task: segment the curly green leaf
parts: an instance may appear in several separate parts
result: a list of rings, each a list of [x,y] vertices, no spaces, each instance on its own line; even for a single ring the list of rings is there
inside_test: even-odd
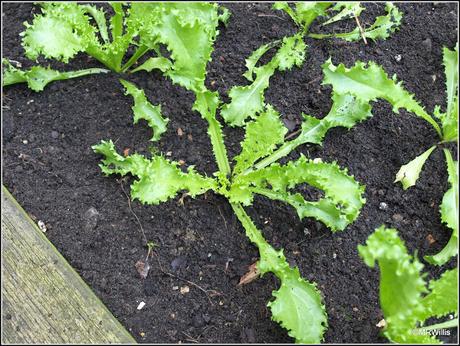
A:
[[[268,88],[270,77],[275,73],[276,69],[283,71],[290,69],[294,66],[299,66],[304,62],[306,46],[300,34],[283,38],[281,46],[272,60],[265,65],[258,67],[254,67],[258,60],[270,47],[266,45],[258,48],[246,61],[248,70],[245,74],[246,79],[252,80],[254,73],[256,77],[250,85],[244,86],[235,86],[230,90],[229,95],[231,102],[223,106],[221,110],[221,115],[230,126],[243,126],[245,122],[248,118],[255,118],[257,113],[263,111],[265,104],[264,92]]]
[[[296,2],[294,8],[294,9],[290,7],[288,2],[280,1],[274,3],[273,8],[277,10],[282,10],[286,12],[293,20],[296,24],[302,28],[305,33],[311,24],[317,17],[326,15],[326,9],[333,4],[330,2]]]
[[[293,140],[286,142],[270,155],[255,164],[253,169],[260,169],[268,166],[274,162],[287,155],[298,146],[307,143],[321,144],[328,130],[334,127],[345,127],[349,129],[359,122],[371,117],[371,107],[369,103],[363,102],[348,94],[338,94],[333,92],[332,98],[333,104],[326,118],[320,119],[307,115],[303,114],[304,118],[299,136]]]
[[[431,317],[435,317],[439,318],[451,314],[458,315],[458,268],[454,269],[445,271],[438,280],[430,280],[429,285],[430,293],[423,298],[421,302],[424,308],[423,314],[419,317],[421,322]]]
[[[393,111],[397,113],[401,107],[413,113],[427,121],[435,128],[440,136],[442,131],[436,122],[414,98],[415,97],[402,87],[401,82],[396,82],[396,75],[391,80],[385,72],[382,67],[373,62],[366,64],[362,62],[357,62],[352,68],[347,68],[342,64],[335,66],[329,58],[322,66],[325,77],[323,81],[325,85],[332,85],[334,91],[340,94],[350,94],[364,102],[374,101],[378,99],[383,99],[389,102],[393,107]]]
[[[164,44],[170,52],[170,57],[173,63],[171,67],[163,73],[175,83],[195,92],[201,92],[205,90],[204,83],[207,64],[210,60],[215,38],[218,33],[217,28],[220,20],[226,19],[218,13],[219,5],[201,2],[197,3],[150,3],[140,2],[131,4],[130,15],[128,21],[128,26],[139,27],[140,43],[154,50],[160,44]]]
[[[443,141],[447,142],[452,141],[456,141],[458,136],[458,43],[454,50],[450,50],[444,46],[443,51],[443,62],[445,70],[446,80],[447,102],[447,108],[446,113],[442,113],[439,106],[435,106],[434,115],[440,120],[442,127]]]
[[[365,201],[363,197],[364,187],[355,181],[352,176],[348,175],[346,169],[341,170],[336,163],[324,163],[319,160],[309,160],[302,156],[296,161],[292,161],[283,166],[276,163],[268,167],[245,174],[236,176],[229,192],[231,201],[249,205],[252,201],[254,192],[271,199],[283,201],[294,207],[301,219],[305,217],[313,217],[321,221],[334,231],[342,230],[357,218],[359,212]],[[290,193],[289,190],[302,183],[306,183],[325,192],[325,196],[317,201],[306,201],[300,193]]]
[[[260,253],[260,260],[257,265],[258,268],[262,274],[269,272],[273,273],[281,280],[281,286],[278,290],[271,292],[276,299],[268,304],[272,312],[272,319],[276,321],[288,330],[289,335],[295,339],[297,343],[319,343],[322,339],[327,326],[327,317],[325,308],[322,302],[321,295],[315,285],[300,277],[299,269],[290,267],[282,251],[278,251],[268,244],[246,213],[241,205],[232,203],[232,207],[243,226],[249,239],[256,244]]]
[[[397,343],[438,343],[434,337],[427,335],[419,335],[412,332],[424,312],[424,308],[421,303],[423,294],[428,292],[425,286],[425,282],[421,273],[423,266],[417,259],[408,254],[405,245],[398,236],[396,229],[386,229],[383,225],[367,238],[366,245],[358,245],[359,255],[369,267],[373,268],[378,260],[380,271],[380,305],[385,316],[386,326],[383,332],[388,339]]]
[[[322,24],[323,26],[342,20],[360,15],[365,8],[361,6],[360,2],[338,2],[330,9],[333,11],[341,11]]]
[[[153,131],[153,136],[150,141],[155,141],[159,140],[161,135],[167,130],[167,126],[169,119],[162,117],[161,110],[161,105],[152,105],[147,99],[143,90],[139,89],[133,84],[125,80],[120,79],[121,84],[125,87],[126,91],[126,95],[131,95],[134,100],[134,105],[132,108],[134,115],[134,121],[135,125],[140,119],[146,120],[149,126]]]
[[[202,194],[209,190],[215,190],[217,185],[215,180],[196,173],[191,166],[185,174],[177,167],[178,163],[170,161],[161,156],[154,156],[151,160],[141,155],[135,154],[124,157],[117,152],[112,141],[101,141],[101,143],[92,147],[95,153],[101,154],[105,157],[100,165],[102,172],[107,175],[114,174],[126,175],[131,174],[137,178],[135,182],[131,185],[131,199],[137,199],[145,204],[158,204],[172,198],[179,192],[184,190],[193,197],[199,194]]]
[[[251,166],[255,161],[272,153],[276,147],[278,145],[284,142],[284,137],[288,131],[279,118],[279,114],[271,105],[267,105],[266,110],[259,115],[255,120],[250,122],[246,125],[245,138],[241,145],[242,149],[240,154],[235,157],[236,164],[233,171],[233,174],[238,174]]]
[[[230,90],[229,95],[231,102],[223,106],[221,110],[221,115],[230,126],[243,126],[246,119],[250,117],[254,118],[258,112],[261,112],[264,108],[265,104],[264,91],[269,87],[269,80],[275,71],[275,67],[273,63],[268,64],[254,69],[257,76],[253,83],[247,86],[235,86]]]

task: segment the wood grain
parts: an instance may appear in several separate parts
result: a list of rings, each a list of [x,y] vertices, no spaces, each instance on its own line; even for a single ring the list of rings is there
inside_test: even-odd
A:
[[[83,343],[87,344],[118,343],[135,343],[134,339],[114,317],[53,246],[7,190],[3,186],[2,193],[2,329],[1,335],[2,343],[31,343],[35,344],[56,343]]]

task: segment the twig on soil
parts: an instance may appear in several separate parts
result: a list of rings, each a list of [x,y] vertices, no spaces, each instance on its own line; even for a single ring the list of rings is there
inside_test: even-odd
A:
[[[277,18],[283,21],[287,21],[285,19],[276,15],[270,14],[266,14],[260,13],[256,16],[261,17],[270,17]]]
[[[201,335],[196,338],[193,337],[186,333],[182,331],[182,335],[183,333],[187,338],[184,340],[195,343],[199,343],[199,339],[201,336]]]
[[[298,130],[297,130],[293,132],[285,137],[285,140],[288,140],[298,135],[301,131],[301,129],[300,129]]]
[[[360,31],[362,37],[365,44],[367,45],[367,42],[364,31],[360,23],[358,16],[355,14],[354,13],[354,17],[356,21],[358,27]]]
[[[222,295],[222,293],[215,290],[207,290],[197,284],[193,282],[183,278],[164,270],[158,255],[153,251],[152,250],[152,254],[154,254],[157,259],[158,264],[161,272],[166,275],[177,279],[185,282],[197,288],[205,294],[209,301],[211,305],[215,305],[214,304],[210,298],[210,296]]]
[[[128,201],[128,205],[129,209],[136,219],[137,223],[142,234],[142,237],[146,246],[148,243],[147,237],[145,236],[144,227],[143,228],[141,222],[139,219],[131,206],[131,200],[125,190],[123,186],[123,179],[121,179],[119,180],[121,188],[121,189],[125,195]]]
[[[123,180],[120,180],[120,185],[123,192],[127,198],[129,208],[131,212],[134,216],[139,226],[139,228],[142,234],[145,245],[149,244],[148,243],[143,227],[138,217],[132,208],[130,199],[126,192],[125,191],[123,185]]]
[[[223,219],[226,230],[228,231],[228,228],[227,223],[223,214],[220,208],[220,206],[217,206],[219,213],[222,218]]]

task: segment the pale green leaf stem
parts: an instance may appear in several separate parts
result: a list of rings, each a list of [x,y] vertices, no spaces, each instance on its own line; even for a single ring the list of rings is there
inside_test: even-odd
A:
[[[3,73],[3,86],[6,86],[18,83],[26,83],[30,89],[37,92],[42,90],[52,81],[72,79],[92,74],[105,73],[109,72],[107,69],[92,68],[74,71],[68,71],[62,72],[39,66],[34,66],[30,69],[26,71],[21,70],[11,65],[10,61],[3,59],[2,63],[5,67]]]
[[[451,237],[446,245],[438,254],[430,256],[425,256],[425,260],[432,264],[439,265],[443,265],[452,257],[458,255],[458,226],[459,204],[458,166],[458,162],[453,160],[452,156],[448,149],[444,149],[444,152],[447,164],[448,180],[451,186],[444,194],[440,208],[441,217],[441,221],[447,225],[452,231]]]

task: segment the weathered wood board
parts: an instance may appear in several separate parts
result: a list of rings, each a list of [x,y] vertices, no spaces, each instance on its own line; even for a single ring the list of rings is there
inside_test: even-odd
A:
[[[9,343],[46,344],[77,343],[82,344],[135,343],[134,339],[114,317],[53,246],[6,189],[2,187],[2,217],[1,221],[2,233],[2,344]]]

